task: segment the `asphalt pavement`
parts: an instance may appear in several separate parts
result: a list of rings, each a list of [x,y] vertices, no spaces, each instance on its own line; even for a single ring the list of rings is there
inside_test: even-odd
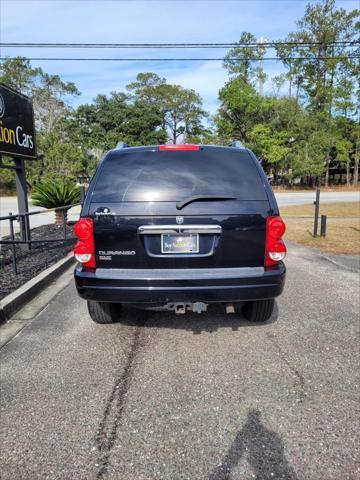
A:
[[[29,212],[40,211],[44,213],[29,216],[29,219],[31,228],[54,223],[55,216],[55,212],[48,212],[43,208],[32,205],[29,200]],[[17,198],[15,197],[0,197],[0,216],[6,216],[10,213],[14,214],[18,213]],[[80,207],[74,207],[68,211],[68,221],[76,221],[79,217],[80,211]],[[0,221],[0,237],[3,236],[8,235],[10,231],[8,221]],[[20,227],[18,222],[14,222],[14,228],[15,232],[19,232]]]
[[[177,316],[169,313],[148,313],[126,310],[121,323],[103,326],[94,324],[88,316],[85,302],[78,298],[72,281],[16,336],[0,352],[1,378],[1,433],[0,468],[2,480],[41,479],[202,480],[278,479],[295,480],[352,480],[360,478],[359,446],[359,274],[334,264],[305,247],[291,246],[287,262],[288,274],[285,292],[278,300],[275,313],[269,323],[262,325],[251,324],[239,315],[226,315],[222,309],[213,309],[206,314]]]
[[[293,192],[289,193],[275,192],[275,195],[279,206],[291,205],[312,204],[315,200],[315,191],[308,192]],[[320,202],[323,203],[352,202],[360,202],[360,191],[351,191],[349,192],[321,192],[320,197]]]

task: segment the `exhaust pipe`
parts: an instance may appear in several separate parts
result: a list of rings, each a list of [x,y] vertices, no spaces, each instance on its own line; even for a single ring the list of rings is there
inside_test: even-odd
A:
[[[233,305],[233,303],[229,303],[227,304],[226,305],[226,312],[227,314],[231,314],[235,313],[234,303]]]

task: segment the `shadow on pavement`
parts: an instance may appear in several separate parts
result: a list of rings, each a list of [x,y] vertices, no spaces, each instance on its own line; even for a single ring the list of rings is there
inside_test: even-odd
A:
[[[256,410],[250,410],[248,414],[247,422],[237,434],[235,439],[228,452],[222,460],[220,465],[213,470],[209,476],[209,480],[230,480],[232,471],[239,463],[244,456],[253,471],[256,480],[297,480],[297,475],[286,459],[284,453],[284,447],[280,436],[274,432],[267,429],[261,424],[261,413]]]
[[[200,334],[204,332],[211,333],[215,332],[220,328],[231,328],[234,332],[244,327],[264,327],[278,320],[278,307],[276,301],[274,310],[270,319],[264,323],[255,323],[247,321],[241,313],[225,314],[225,306],[215,305],[210,306],[206,313],[198,314],[191,312],[181,315],[170,312],[143,311],[133,308],[123,308],[122,315],[119,320],[123,325],[135,326],[139,326],[139,318],[143,318],[140,312],[145,313],[146,319],[144,328],[148,328],[181,329],[191,331],[195,334]]]

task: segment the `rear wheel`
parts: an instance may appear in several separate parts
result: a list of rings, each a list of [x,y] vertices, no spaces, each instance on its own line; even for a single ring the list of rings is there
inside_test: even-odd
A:
[[[245,318],[253,322],[266,322],[271,316],[273,312],[275,300],[273,299],[268,299],[266,300],[261,300],[249,302],[246,303],[243,308],[243,313]]]
[[[121,304],[104,302],[98,302],[89,300],[87,301],[88,311],[90,316],[93,321],[99,324],[108,324],[113,323],[119,321],[121,310]]]

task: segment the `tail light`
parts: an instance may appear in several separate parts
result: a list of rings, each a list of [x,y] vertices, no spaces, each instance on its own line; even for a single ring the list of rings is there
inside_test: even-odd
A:
[[[74,225],[74,232],[78,240],[75,246],[74,251],[74,255],[77,261],[81,263],[84,267],[96,268],[95,254],[94,239],[94,230],[93,219],[89,218],[80,218],[78,222]]]
[[[265,266],[272,266],[276,265],[285,258],[287,250],[282,238],[285,232],[286,226],[282,219],[278,216],[272,216],[267,218],[266,233],[266,241],[265,262]]]
[[[200,146],[199,145],[187,144],[171,144],[169,145],[160,145],[159,147],[159,151],[191,151],[200,150]]]

